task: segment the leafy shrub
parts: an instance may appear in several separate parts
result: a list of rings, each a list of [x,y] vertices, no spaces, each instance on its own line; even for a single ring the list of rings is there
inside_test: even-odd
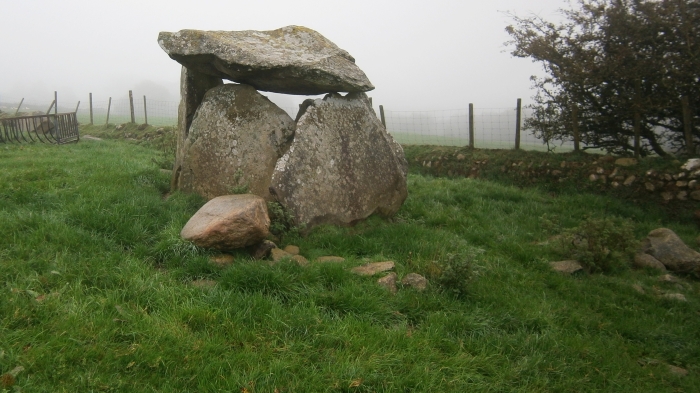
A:
[[[637,241],[634,236],[632,223],[628,220],[617,218],[587,218],[579,226],[563,230],[562,235],[559,240],[564,252],[570,257],[577,260],[589,272],[609,272],[626,266],[632,256]]]
[[[472,261],[475,256],[473,252],[460,252],[456,253],[448,253],[444,259],[437,267],[437,271],[436,283],[441,286],[444,291],[451,293],[459,297],[466,295],[472,275]]]
[[[279,239],[288,234],[295,235],[299,235],[300,228],[295,224],[295,220],[291,213],[287,210],[278,202],[268,202],[267,204],[269,219],[270,217],[270,232]]]

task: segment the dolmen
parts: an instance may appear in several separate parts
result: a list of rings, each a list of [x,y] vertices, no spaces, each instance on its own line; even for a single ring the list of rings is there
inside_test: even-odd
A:
[[[209,200],[244,190],[268,202],[277,201],[294,217],[296,224],[307,229],[323,224],[352,225],[374,214],[390,216],[396,213],[407,197],[406,175],[407,165],[403,151],[378,119],[365,92],[375,89],[364,72],[356,65],[353,57],[317,32],[301,26],[289,26],[271,31],[213,31],[183,30],[175,33],[160,32],[158,44],[174,60],[182,64],[176,157],[171,182],[171,189],[197,193]],[[259,91],[301,95],[326,95],[322,98],[305,100],[294,120]]]

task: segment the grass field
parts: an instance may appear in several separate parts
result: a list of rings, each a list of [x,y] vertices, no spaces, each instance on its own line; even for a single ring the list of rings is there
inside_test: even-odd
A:
[[[637,208],[614,198],[581,193],[555,195],[535,189],[520,189],[482,180],[433,178],[414,174],[409,175],[409,199],[392,220],[373,218],[352,228],[319,227],[303,238],[287,234],[279,245],[296,244],[309,260],[325,255],[345,256],[347,262],[337,265],[313,263],[305,269],[289,262],[273,266],[236,253],[234,265],[221,269],[209,263],[209,253],[179,239],[180,228],[205,201],[195,196],[176,193],[165,199],[170,178],[159,169],[169,158],[161,151],[117,140],[84,141],[71,145],[0,145],[0,366],[0,392],[512,392],[594,392],[696,392],[700,383],[700,284],[682,276],[679,283],[659,282],[656,272],[621,269],[605,274],[562,276],[550,270],[547,262],[567,258],[547,241],[553,234],[542,227],[542,216],[571,228],[589,217],[622,217],[631,221],[638,240],[658,226],[670,227],[694,248],[697,228],[667,219],[662,210]],[[413,271],[427,276],[431,283],[425,293],[402,287],[394,297],[375,284],[377,279],[355,276],[346,269],[371,261],[395,260],[399,277]],[[664,292],[683,293],[687,303],[658,297]],[[454,266],[469,266],[470,274],[445,276]],[[673,374],[668,366],[680,366],[689,372],[684,378]]]

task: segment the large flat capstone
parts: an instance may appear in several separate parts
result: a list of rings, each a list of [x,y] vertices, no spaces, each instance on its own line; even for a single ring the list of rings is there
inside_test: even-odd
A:
[[[344,97],[338,94],[331,94],[322,99],[308,100],[302,105],[293,142],[287,153],[278,161],[273,175],[270,190],[274,197],[293,214],[298,223],[309,227],[322,224],[350,225],[375,213],[385,216],[390,216],[397,212],[407,196],[406,174],[407,165],[402,148],[386,131],[373,110],[365,93],[350,93]]]
[[[184,191],[197,193],[208,199],[244,191],[270,200],[269,186],[277,160],[284,154],[291,143],[296,125],[288,114],[250,86],[237,84],[226,84],[211,89],[207,91],[192,120],[177,161],[176,175],[178,188]]]
[[[301,26],[289,26],[269,31],[216,31],[182,30],[178,32],[161,32],[158,37],[158,43],[169,56],[189,69],[208,75],[250,85],[259,90],[281,93],[307,95],[313,95],[334,92],[363,92],[375,89],[362,70],[356,65],[353,57],[317,32]]]

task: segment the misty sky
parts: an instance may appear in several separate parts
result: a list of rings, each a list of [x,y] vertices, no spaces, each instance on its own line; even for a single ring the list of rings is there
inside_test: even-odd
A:
[[[0,0],[0,32],[3,54],[0,64],[0,101],[17,100],[23,97],[30,101],[50,102],[56,89],[59,93],[59,101],[87,101],[88,93],[92,91],[95,100],[104,100],[108,97],[125,98],[131,89],[136,96],[145,95],[157,100],[178,100],[180,65],[168,57],[156,43],[159,31],[177,31],[183,29],[221,30],[270,30],[289,25],[301,25],[316,30],[352,55],[377,89],[369,93],[376,105],[383,104],[387,109],[412,111],[465,108],[471,102],[482,108],[511,107],[519,96],[526,103],[530,101],[530,75],[542,73],[541,67],[527,59],[512,58],[503,43],[509,38],[504,29],[511,21],[501,11],[511,11],[522,16],[534,13],[551,20],[560,19],[556,9],[569,6],[565,0],[541,0],[537,1],[505,0],[479,1],[456,0],[384,1],[380,0],[326,1],[148,0],[91,1],[83,0]],[[277,96],[272,99],[282,106],[295,106],[302,98],[293,96]]]

